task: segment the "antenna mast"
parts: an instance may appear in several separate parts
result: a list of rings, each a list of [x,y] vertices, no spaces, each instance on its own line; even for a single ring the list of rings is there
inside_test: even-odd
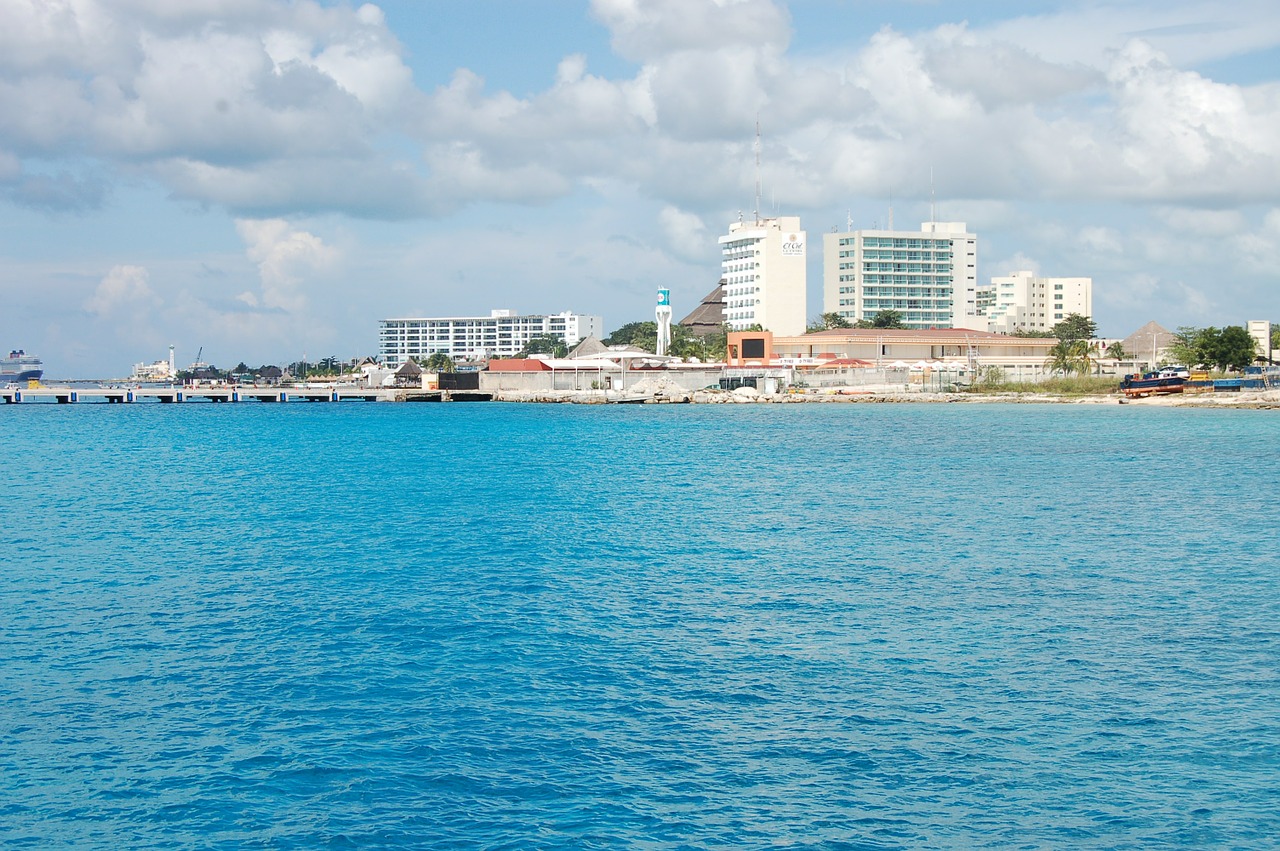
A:
[[[890,192],[889,200],[888,223],[888,230],[893,232],[894,228],[893,198],[892,192]]]
[[[755,190],[754,213],[756,223],[758,224],[760,220],[759,210],[760,210],[762,190],[761,175],[761,138],[759,117],[757,113],[756,124],[756,132],[754,148],[755,160]]]
[[[931,165],[930,170],[930,222],[936,222],[936,204],[934,182],[933,168]]]

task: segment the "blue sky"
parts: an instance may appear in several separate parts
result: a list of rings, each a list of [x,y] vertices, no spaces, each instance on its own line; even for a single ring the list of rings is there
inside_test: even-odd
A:
[[[0,0],[0,284],[0,345],[40,353],[50,376],[119,376],[177,346],[180,363],[203,357],[223,366],[374,353],[379,318],[409,315],[485,315],[493,308],[600,313],[610,328],[651,315],[655,288],[670,287],[677,317],[691,309],[718,279],[717,235],[753,201],[753,125],[762,125],[765,211],[800,216],[810,236],[810,314],[821,310],[820,234],[835,227],[885,225],[892,196],[895,226],[912,229],[928,217],[931,171],[941,220],[965,221],[978,234],[980,279],[1029,268],[1046,275],[1093,276],[1095,314],[1103,334],[1121,337],[1152,318],[1169,327],[1280,319],[1280,15],[1263,2],[858,2],[847,0],[593,0],[589,2],[391,2],[363,5],[291,0]]]

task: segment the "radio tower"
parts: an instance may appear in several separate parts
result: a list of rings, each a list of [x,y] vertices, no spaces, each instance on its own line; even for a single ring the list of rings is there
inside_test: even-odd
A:
[[[755,163],[755,189],[754,212],[755,222],[758,224],[760,220],[760,210],[762,190],[761,171],[761,139],[759,117],[757,114],[756,125],[756,136],[754,145]]]

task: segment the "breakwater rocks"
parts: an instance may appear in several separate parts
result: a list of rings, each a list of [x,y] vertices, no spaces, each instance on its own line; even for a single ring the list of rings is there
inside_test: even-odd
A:
[[[1118,395],[1075,396],[1029,393],[909,392],[855,390],[794,392],[766,394],[745,386],[731,391],[715,389],[687,391],[674,387],[664,387],[651,392],[588,390],[500,392],[494,394],[495,401],[589,404],[913,404],[967,403],[972,404],[1051,404],[1104,405],[1127,404],[1140,406],[1221,408],[1267,410],[1280,410],[1280,391],[1182,396],[1177,395],[1130,400]]]
[[[689,391],[670,389],[649,393],[592,390],[588,391],[508,391],[495,393],[495,401],[589,404],[812,404],[951,403],[998,402],[1019,403],[1077,401],[1025,394],[986,395],[965,393],[893,392],[866,391],[762,393],[753,388],[743,387],[732,391],[709,389]],[[1083,400],[1114,403],[1114,399],[1098,397]]]

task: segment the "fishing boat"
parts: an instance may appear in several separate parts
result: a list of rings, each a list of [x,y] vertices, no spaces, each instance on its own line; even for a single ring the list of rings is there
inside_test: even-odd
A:
[[[1131,398],[1182,393],[1185,387],[1190,373],[1183,367],[1167,367],[1157,371],[1123,376],[1121,383],[1121,389],[1127,397]]]

